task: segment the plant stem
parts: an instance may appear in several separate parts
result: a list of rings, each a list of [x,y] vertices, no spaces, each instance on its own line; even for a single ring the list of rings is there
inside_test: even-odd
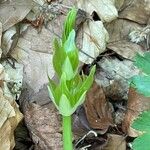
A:
[[[71,130],[72,126],[71,121],[71,116],[63,116],[63,144],[64,150],[73,150],[72,139],[72,128]]]

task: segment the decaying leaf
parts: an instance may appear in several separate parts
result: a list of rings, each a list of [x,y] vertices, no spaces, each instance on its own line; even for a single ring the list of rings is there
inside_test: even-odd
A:
[[[34,143],[35,143],[35,149],[40,150],[52,150],[56,149],[61,150],[62,148],[62,137],[61,130],[60,126],[61,126],[59,119],[59,116],[56,109],[55,108],[52,103],[46,108],[43,107],[32,103],[31,105],[30,103],[24,112],[25,117],[25,121],[30,132]]]
[[[94,59],[101,53],[105,51],[106,47],[106,43],[108,42],[109,36],[106,30],[101,21],[89,21],[84,23],[83,34],[82,51],[80,53],[80,60],[85,63],[88,64],[92,62],[94,60],[91,58],[95,58]],[[87,55],[84,54],[86,53]]]
[[[16,127],[22,118],[22,115],[19,110],[18,106],[14,100],[14,99],[4,96],[3,92],[3,88],[1,86],[0,88],[0,136],[1,134],[0,143],[0,149],[3,150],[11,150],[13,149],[15,144],[14,139],[14,131]],[[3,67],[1,67],[1,79],[3,82],[5,76],[3,70],[2,72]]]
[[[103,91],[102,87],[101,87],[95,83],[94,83],[91,89],[87,94],[86,100],[84,106],[88,122],[89,122],[91,128],[95,129],[104,130],[102,131],[106,132],[109,126],[113,126],[112,109],[108,102],[106,100],[105,95]]]
[[[16,59],[19,63],[24,65],[24,81],[28,84],[33,88],[35,92],[38,92],[40,88],[42,88],[43,85],[48,82],[47,75],[47,70],[51,78],[54,74],[54,73],[52,65],[52,39],[54,36],[54,34],[46,29],[44,27],[42,30],[40,34],[38,34],[37,30],[32,27],[29,27],[26,33],[20,38],[19,39],[18,43],[15,49],[12,51],[11,56]],[[56,23],[55,28],[57,25]]]
[[[139,45],[131,42],[129,42],[125,40],[121,41],[118,41],[113,43],[109,43],[107,46],[107,48],[108,48],[114,51],[118,54],[124,57],[125,58],[133,60],[133,59],[137,53],[143,54],[141,53],[144,53],[140,50],[143,48]]]
[[[150,1],[148,0],[143,1],[137,0],[126,0],[123,7],[124,8],[122,12],[119,15],[120,18],[128,19],[132,21],[136,22],[140,24],[147,24],[148,22],[148,21],[150,14]]]
[[[98,14],[99,18],[104,22],[109,22],[115,19],[115,17],[116,19],[118,15],[117,8],[116,10],[115,5],[113,1],[111,0],[91,0],[93,1],[87,0],[78,0],[77,3],[77,5],[79,8],[84,10],[91,15],[94,11]]]
[[[112,134],[108,134],[108,142],[106,146],[106,147],[103,148],[103,150],[126,150],[126,144],[125,137],[124,137],[120,135]]]
[[[11,97],[15,99],[17,98],[18,99],[21,93],[22,88],[23,74],[23,65],[16,62],[14,63],[14,67],[16,68],[14,68],[6,61],[5,60],[2,64],[4,67],[6,76],[5,74],[5,80],[6,82],[4,84],[4,89],[3,87],[4,95],[5,95],[9,97]],[[10,62],[12,61],[10,60],[9,60]]]
[[[12,0],[10,1],[6,1],[2,3],[1,2],[0,9],[0,22],[2,23],[3,27],[3,31],[7,31],[6,30],[19,22],[24,19],[24,17],[28,14],[31,9],[33,4],[31,3],[34,3],[30,0],[25,0],[27,1],[21,0]]]
[[[136,90],[131,87],[129,90],[128,103],[127,107],[127,111],[123,122],[122,127],[125,133],[129,134],[128,135],[132,137],[136,137],[139,133],[131,128],[131,125],[134,119],[136,119],[140,113],[146,110],[149,110],[150,108],[150,98],[146,97],[145,97],[142,95],[136,92]]]
[[[137,44],[133,44],[133,43],[129,41],[129,33],[136,29],[136,28],[141,29],[143,28],[139,25],[137,23],[126,20],[120,19],[116,19],[118,20],[115,20],[110,23],[105,24],[107,30],[110,36],[110,39],[108,44],[107,47],[108,48],[114,51],[118,54],[125,58],[129,59],[133,59],[137,52],[141,54],[144,49],[144,47],[141,47],[143,46]]]
[[[126,60],[119,60],[118,58],[110,57],[103,57],[98,63],[101,69],[97,71],[96,77],[96,81],[98,84],[103,86],[107,98],[108,98],[112,100],[127,100],[128,98],[128,90],[129,86],[128,82],[131,77],[138,74],[139,72],[139,70],[134,66],[132,61]]]

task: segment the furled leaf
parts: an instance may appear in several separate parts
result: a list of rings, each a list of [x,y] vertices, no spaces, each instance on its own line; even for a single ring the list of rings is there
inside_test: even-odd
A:
[[[135,139],[132,145],[133,146],[133,150],[149,150],[150,146],[150,133],[148,134],[144,134],[141,136]]]
[[[66,73],[66,77],[68,81],[69,80],[73,78],[74,76],[74,72],[69,58],[67,57],[69,56],[67,56],[62,67],[63,68],[59,68],[63,70],[62,71]]]
[[[136,55],[135,60],[136,60],[135,65],[145,73],[149,75],[150,75],[150,52],[145,52],[143,56],[139,54]]]
[[[73,30],[69,33],[68,37],[65,42],[64,45],[65,52],[67,53],[71,51],[74,51],[75,49],[75,30]]]
[[[64,43],[68,37],[70,32],[71,32],[72,28],[73,30],[75,26],[75,21],[77,12],[75,8],[73,8],[68,14],[64,25],[64,29],[62,37],[62,43]]]
[[[138,130],[148,132],[150,133],[150,111],[146,111],[142,113],[139,117],[139,118],[136,119],[133,123],[132,127]]]
[[[135,88],[140,94],[142,94],[147,97],[150,97],[150,76],[146,76],[142,75],[141,76],[137,75],[139,76],[134,76],[132,79],[131,86]]]
[[[66,56],[66,52],[65,54],[64,51],[57,39],[55,39],[54,42],[54,49],[53,62],[53,66],[58,76],[60,77],[62,73],[62,70],[61,70],[63,62]]]
[[[72,65],[73,70],[75,71],[77,69],[79,62],[78,55],[78,51],[75,45],[75,32],[73,29],[69,34],[68,38],[64,44],[64,49],[68,56]]]

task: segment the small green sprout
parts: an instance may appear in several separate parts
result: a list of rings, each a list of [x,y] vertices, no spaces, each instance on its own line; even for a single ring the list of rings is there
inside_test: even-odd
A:
[[[71,115],[76,111],[77,107],[83,103],[85,99],[86,93],[91,86],[92,85],[95,71],[95,65],[91,70],[89,76],[84,75],[80,76],[78,72],[79,62],[79,57],[78,50],[75,43],[75,31],[74,29],[75,25],[75,21],[77,12],[75,8],[73,8],[68,14],[67,18],[64,25],[64,29],[63,31],[62,38],[59,42],[56,38],[54,41],[54,48],[53,63],[54,69],[57,75],[58,79],[58,83],[56,83],[52,80],[49,77],[49,82],[48,87],[49,95],[54,104],[59,111],[59,112],[62,116],[63,120],[63,134],[64,150],[71,150],[73,149],[72,142],[71,119]]]

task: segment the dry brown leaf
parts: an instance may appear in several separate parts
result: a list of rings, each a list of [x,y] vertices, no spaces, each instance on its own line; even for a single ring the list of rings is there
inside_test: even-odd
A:
[[[18,124],[21,120],[23,116],[22,115],[19,110],[18,106],[15,101],[9,98],[3,96],[2,90],[1,88],[0,97],[0,136],[1,134],[0,141],[0,150],[11,150],[13,149],[15,145],[14,136],[14,131],[16,128]]]
[[[6,75],[4,71],[4,69],[2,65],[0,63],[0,82],[1,80],[0,89],[0,136],[0,150],[11,150],[13,149],[15,144],[14,137],[14,131],[16,128],[16,127],[21,120],[23,116],[22,115],[19,110],[18,106],[15,101],[12,97],[10,98],[5,96],[4,93],[4,87],[3,85],[4,79]]]
[[[118,54],[125,58],[132,59],[134,59],[133,58],[137,52],[142,53],[142,52],[144,49],[145,48],[137,44],[130,42],[129,41],[129,37],[130,32],[138,28],[138,29],[142,29],[142,27],[136,23],[126,20],[120,19],[118,19],[111,22],[112,23],[107,23],[106,26],[106,28],[110,36],[110,39],[107,46],[110,49],[114,51]]]
[[[140,1],[142,0],[126,0],[123,7],[123,11],[119,14],[119,18],[129,19],[130,20],[136,22],[140,24],[145,24],[143,25],[147,24],[148,20],[150,16],[150,1],[148,0]]]
[[[108,142],[106,146],[106,147],[103,148],[103,150],[126,150],[126,144],[125,137],[124,137],[120,135],[112,134],[108,134]]]
[[[129,136],[136,137],[138,134],[138,132],[132,129],[131,126],[132,123],[134,119],[136,119],[138,115],[142,112],[146,110],[149,110],[150,108],[150,98],[146,97],[145,97],[142,95],[136,92],[136,90],[130,87],[128,97],[127,111],[123,122],[122,125],[123,131],[129,135]]]
[[[142,55],[142,47],[140,45],[130,42],[129,42],[125,40],[124,41],[120,41],[112,43],[110,43],[107,45],[107,49],[108,48],[114,51],[118,54],[124,57],[125,58],[130,59],[132,60],[135,56],[137,53],[141,53]]]
[[[103,86],[106,96],[106,97],[111,99],[112,100],[127,100],[128,98],[128,90],[129,86],[128,81],[132,76],[137,75],[138,75],[139,71],[133,64],[133,62],[128,60],[119,60],[118,58],[110,57],[103,57],[98,63],[101,69],[97,71],[96,76],[96,81],[98,84]]]
[[[102,88],[95,82],[94,83],[92,87],[88,93],[87,92],[86,100],[84,104],[84,106],[88,122],[89,122],[91,128],[96,129],[103,130],[107,130],[109,126],[111,126],[113,125],[112,110],[109,104],[106,100],[104,92]]]
[[[49,75],[52,78],[54,74],[54,70],[52,64],[52,43],[54,35],[53,33],[44,28],[42,30],[40,34],[38,34],[37,30],[32,27],[29,27],[26,33],[20,38],[16,47],[12,52],[11,54],[19,63],[24,65],[24,81],[28,84],[33,88],[35,92],[38,92],[41,87],[48,82],[47,74],[47,70]],[[59,30],[58,26],[57,25],[59,24],[55,24],[55,30]]]
[[[33,5],[31,0],[25,0],[27,1],[21,0],[12,0],[10,1],[6,1],[0,4],[0,20],[3,26],[3,31],[7,31],[6,30],[19,22],[24,19],[24,17],[28,14],[32,7],[32,5]]]
[[[24,112],[25,120],[25,121],[30,133],[34,143],[35,143],[35,149],[40,150],[62,150],[62,134],[60,133],[61,131],[61,126],[59,118],[59,115],[56,110],[54,105],[51,102],[48,106],[47,104],[46,107],[37,105],[38,104],[30,103],[32,104],[28,104],[28,108],[27,106]]]

